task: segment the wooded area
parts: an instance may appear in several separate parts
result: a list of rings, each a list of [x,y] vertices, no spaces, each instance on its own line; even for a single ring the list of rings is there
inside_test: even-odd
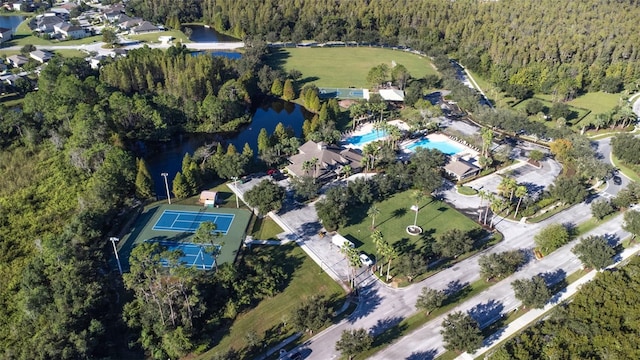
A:
[[[635,31],[640,10],[633,1],[614,1],[590,0],[577,2],[545,0],[534,2],[524,0],[479,2],[470,0],[447,2],[432,0],[410,1],[359,0],[351,1],[297,0],[293,5],[290,1],[269,0],[258,3],[248,0],[163,1],[135,0],[129,2],[129,8],[138,15],[165,23],[174,15],[184,22],[200,19],[220,31],[230,33],[240,38],[247,36],[259,37],[269,41],[290,41],[315,40],[320,42],[341,40],[407,46],[433,54],[448,54],[461,60],[462,64],[481,74],[503,89],[515,95],[527,91],[556,94],[558,99],[568,99],[583,91],[616,91],[624,85],[635,88],[640,72],[639,34]]]

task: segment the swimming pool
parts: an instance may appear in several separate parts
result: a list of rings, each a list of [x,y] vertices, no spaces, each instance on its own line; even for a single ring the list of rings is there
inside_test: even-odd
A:
[[[356,147],[362,148],[367,143],[383,139],[387,136],[387,132],[384,130],[379,130],[371,129],[370,131],[364,134],[358,135],[354,135],[346,138],[344,141]]]
[[[405,149],[412,151],[419,147],[431,149],[435,149],[439,150],[445,154],[452,155],[465,151],[465,149],[463,146],[451,141],[443,140],[445,141],[433,141],[428,138],[423,138],[413,143],[406,146]]]

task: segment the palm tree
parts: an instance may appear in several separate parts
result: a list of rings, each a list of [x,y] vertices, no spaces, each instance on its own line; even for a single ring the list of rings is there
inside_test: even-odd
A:
[[[528,191],[527,187],[520,185],[522,186],[518,186],[515,192],[515,196],[519,198],[515,213],[514,218],[517,218],[517,213],[518,215],[519,208],[524,197],[527,195]]]
[[[611,119],[611,118],[609,113],[599,113],[601,114],[596,114],[595,119],[595,123],[596,129],[594,130],[598,131],[601,127],[605,127],[606,126],[610,123]]]
[[[317,178],[318,174],[318,170],[319,160],[315,157],[310,160],[309,160],[312,165],[314,168],[314,179]]]
[[[372,240],[376,248],[376,266],[380,261],[383,253],[384,247],[385,242],[383,238],[383,234],[378,230],[375,230],[371,235]],[[380,267],[380,276],[382,276],[382,267]]]
[[[361,261],[359,257],[358,251],[353,248],[346,243],[345,242],[340,250],[345,256],[349,264],[351,271],[351,277],[350,281],[352,289],[356,289],[356,269],[361,265]]]
[[[483,144],[482,149],[482,154],[484,157],[488,157],[489,150],[492,142],[493,140],[493,132],[491,129],[487,128],[482,128],[481,130],[482,144]]]
[[[483,224],[486,225],[487,223],[487,219],[490,208],[493,202],[495,201],[496,197],[493,193],[487,192],[486,198],[487,200],[485,211]]]
[[[387,258],[388,262],[387,267],[386,281],[389,281],[390,277],[390,266],[392,261],[396,256],[397,258],[397,252],[394,247],[390,244],[385,242],[384,247],[384,253]]]
[[[493,227],[495,219],[498,215],[500,213],[506,208],[508,207],[508,202],[503,198],[499,196],[498,196],[493,199],[493,200],[491,204],[491,209],[493,213],[493,215],[491,219],[490,227]]]
[[[424,200],[425,196],[423,192],[419,190],[417,190],[412,193],[412,199],[414,200],[415,212],[414,224],[413,225],[415,228],[417,225],[417,220],[419,209],[419,205],[422,200]]]
[[[302,169],[305,173],[307,176],[309,173],[309,169],[310,171],[313,166],[313,165],[310,160],[309,162],[308,160],[306,161],[304,161],[302,165]]]
[[[376,216],[380,214],[380,209],[374,204],[372,204],[368,210],[366,215],[372,218],[372,224],[371,229],[374,230],[375,228],[375,220]]]
[[[487,199],[488,199],[489,194],[488,192],[483,190],[479,190],[478,193],[479,198],[480,196],[481,201],[479,206],[479,210],[480,209],[482,208],[484,200]],[[479,223],[482,219],[482,211],[480,210],[479,213],[479,217],[478,221]]]
[[[351,166],[347,164],[342,167],[341,172],[345,178],[347,178],[352,175],[352,173],[353,171]]]
[[[622,127],[624,127],[629,123],[633,122],[637,120],[637,116],[634,112],[630,104],[627,104],[620,109],[616,115],[616,120],[621,122],[622,123]]]

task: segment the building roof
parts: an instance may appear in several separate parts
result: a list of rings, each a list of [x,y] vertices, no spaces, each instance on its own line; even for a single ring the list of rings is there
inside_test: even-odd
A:
[[[75,31],[84,30],[82,27],[74,25],[70,23],[64,22],[64,23],[56,25],[61,31],[69,32],[71,31]]]
[[[381,96],[383,100],[388,101],[404,101],[404,92],[403,90],[395,89],[380,89],[379,91],[379,95]]]
[[[151,23],[147,21],[142,21],[139,25],[131,29],[134,32],[144,32],[159,31],[160,29]]]
[[[35,50],[31,52],[30,51],[30,56],[36,58],[43,59],[50,59],[52,55],[48,52],[40,50]]]
[[[29,60],[25,56],[21,55],[11,55],[13,56],[8,56],[7,59],[9,61],[13,64],[20,65],[27,63]]]
[[[308,141],[299,148],[300,153],[292,156],[288,160],[292,163],[287,168],[297,176],[307,175],[307,170],[303,169],[305,162],[310,161],[313,159],[318,159],[317,167],[318,165],[317,174],[315,169],[309,170],[308,175],[316,177],[322,177],[333,170],[338,170],[345,165],[350,165],[353,169],[361,168],[362,155],[357,151],[353,149],[343,149],[339,147],[328,145],[322,142],[318,143],[312,141]]]
[[[474,174],[481,169],[473,164],[465,160],[453,157],[449,162],[444,168],[447,172],[455,175],[460,179]]]
[[[64,22],[65,21],[61,18],[57,16],[44,16],[37,20],[37,26],[46,25],[52,25]]]

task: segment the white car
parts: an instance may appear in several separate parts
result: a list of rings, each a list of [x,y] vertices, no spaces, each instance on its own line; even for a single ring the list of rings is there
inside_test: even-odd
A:
[[[369,258],[369,256],[364,253],[362,253],[359,255],[361,262],[361,264],[368,267],[372,265],[373,265],[373,261]]]

